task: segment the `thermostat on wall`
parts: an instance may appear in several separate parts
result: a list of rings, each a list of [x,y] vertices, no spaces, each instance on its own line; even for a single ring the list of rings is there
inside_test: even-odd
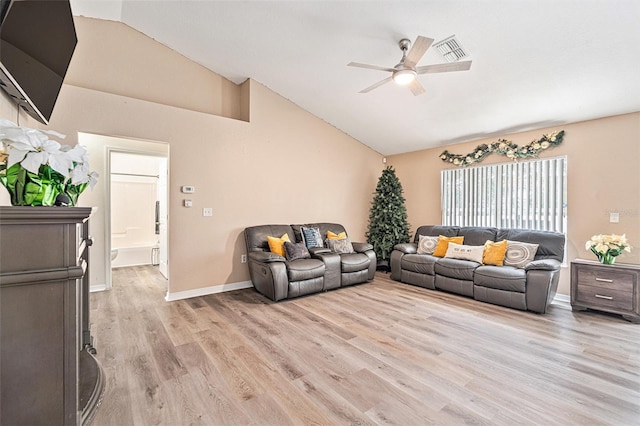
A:
[[[195,187],[193,186],[186,186],[186,185],[181,187],[181,191],[184,193],[194,193],[195,191]]]

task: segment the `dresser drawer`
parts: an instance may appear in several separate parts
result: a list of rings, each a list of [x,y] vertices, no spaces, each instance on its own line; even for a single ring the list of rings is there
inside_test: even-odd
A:
[[[621,271],[611,270],[595,267],[579,268],[577,275],[577,282],[578,286],[588,286],[599,287],[604,289],[628,292],[633,292],[635,278],[635,274]]]
[[[633,311],[633,292],[621,291],[616,289],[606,288],[599,286],[579,285],[577,291],[577,301],[602,308],[610,308],[618,310]]]

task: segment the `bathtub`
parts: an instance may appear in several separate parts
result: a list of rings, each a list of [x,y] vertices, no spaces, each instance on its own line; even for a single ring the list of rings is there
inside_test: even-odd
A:
[[[112,268],[132,266],[157,264],[159,246],[156,244],[150,244],[146,245],[142,245],[130,247],[118,247],[112,249],[112,257],[111,266]]]

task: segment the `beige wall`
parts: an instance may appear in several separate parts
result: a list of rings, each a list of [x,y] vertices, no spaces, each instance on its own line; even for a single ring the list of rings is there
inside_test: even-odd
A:
[[[170,289],[172,293],[250,280],[246,266],[238,262],[244,250],[243,227],[257,224],[332,221],[344,223],[354,240],[363,240],[372,194],[383,167],[380,155],[253,80],[238,87],[120,23],[76,17],[79,44],[49,127],[68,135],[67,144],[76,144],[78,132],[129,138],[113,143],[135,148],[137,139],[169,144],[170,182]],[[593,257],[584,248],[584,243],[593,233],[626,233],[635,249],[618,260],[640,264],[640,113],[560,126],[567,131],[564,144],[545,152],[543,156],[568,155],[568,258]],[[414,230],[418,225],[440,223],[439,172],[447,166],[438,158],[441,148],[388,157],[388,164],[394,166],[405,190],[410,223]],[[3,91],[0,97],[0,117],[16,121],[16,110]],[[194,208],[184,208],[179,188],[183,185],[195,185]],[[553,128],[504,136],[522,145]],[[82,194],[81,205],[104,205],[104,190]],[[105,277],[106,271],[97,246],[91,273]],[[489,139],[447,147],[452,153],[465,153]],[[92,234],[104,233],[104,209],[98,209]],[[104,155],[91,155],[93,168],[104,168]],[[559,292],[568,294],[569,272],[564,271]],[[608,211],[620,211],[620,224],[608,223]],[[24,114],[20,116],[21,125],[42,127]],[[213,207],[214,217],[201,217],[202,207]],[[482,164],[504,161],[494,154]],[[0,204],[10,204],[5,191],[1,191]]]
[[[67,144],[76,144],[78,132],[169,143],[170,187],[169,218],[170,292],[173,293],[250,280],[247,267],[240,263],[240,256],[245,250],[242,231],[246,226],[270,223],[294,223],[320,221],[335,221],[345,225],[354,240],[364,240],[370,201],[382,168],[381,155],[254,81],[249,81],[236,90],[239,101],[250,101],[250,122],[226,118],[222,110],[212,113],[198,112],[195,107],[176,105],[181,95],[176,92],[167,99],[154,99],[156,91],[162,90],[170,76],[152,71],[175,59],[175,54],[146,37],[135,41],[136,49],[149,50],[144,64],[131,63],[126,42],[117,50],[103,51],[100,44],[103,39],[128,37],[132,31],[124,25],[77,17],[79,46],[87,43],[74,54],[70,72],[73,77],[63,87],[48,128],[67,134]],[[216,74],[210,73],[183,81],[183,93],[193,93],[216,98],[225,97],[221,92],[199,93]],[[95,78],[98,71],[90,64],[100,55],[109,55],[99,60],[117,70],[120,76],[107,82]],[[119,81],[140,78],[141,71],[149,81],[145,89],[127,96]],[[80,198],[80,205],[104,205],[104,193],[87,191]],[[3,94],[0,98],[0,116],[15,121],[16,110]],[[189,196],[195,205],[192,209],[182,207],[181,185],[194,185],[197,192]],[[104,234],[104,208],[96,214],[94,235]],[[92,168],[104,169],[103,158],[91,152]],[[101,256],[95,248],[91,272],[98,273]],[[31,127],[43,127],[23,114],[20,124]],[[202,207],[213,207],[214,217],[202,217]],[[195,64],[184,63],[172,72],[179,75],[182,68],[188,69]],[[6,196],[0,203],[9,204]],[[248,108],[243,114],[249,118]]]
[[[568,192],[567,196],[568,234],[567,244],[569,261],[578,258],[594,259],[594,255],[584,248],[584,244],[593,234],[606,233],[626,234],[635,249],[620,256],[618,262],[640,264],[640,113],[635,113],[503,136],[519,145],[526,144],[548,132],[564,129],[566,133],[563,144],[542,153],[541,158],[566,155],[568,159]],[[440,170],[453,167],[438,158],[444,148],[436,148],[388,157],[388,164],[394,166],[405,191],[409,220],[414,231],[419,225],[441,224],[440,193]],[[465,154],[472,151],[478,144],[494,142],[497,138],[490,138],[445,147],[450,153]],[[562,270],[559,293],[569,295],[569,268]],[[482,164],[504,162],[506,158],[492,153]],[[609,212],[620,212],[620,223],[609,223]]]

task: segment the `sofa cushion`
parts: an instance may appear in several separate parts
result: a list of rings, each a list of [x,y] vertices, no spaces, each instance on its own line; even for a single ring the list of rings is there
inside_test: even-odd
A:
[[[484,245],[487,240],[493,241],[497,241],[496,237],[498,230],[497,228],[487,227],[461,227],[458,232],[458,235],[464,237],[464,244],[469,245],[475,246]]]
[[[488,241],[485,243],[482,263],[485,265],[503,266],[504,260],[506,254],[507,248],[507,240],[503,240],[498,242]]]
[[[320,277],[324,275],[325,271],[325,265],[321,260],[315,259],[300,259],[288,263],[287,273],[290,281],[301,281]]]
[[[366,254],[360,253],[351,253],[349,254],[341,254],[341,269],[343,273],[355,272],[364,270],[369,268],[370,263],[370,259]]]
[[[287,261],[291,261],[300,259],[311,258],[309,251],[304,243],[294,243],[286,241],[284,244],[285,252]]]
[[[512,241],[518,241],[539,244],[535,259],[555,259],[562,263],[564,257],[565,235],[556,232],[546,231],[539,231],[520,229],[499,229],[496,241],[505,239]]]
[[[418,240],[417,253],[420,254],[433,254],[439,239],[439,237],[435,236],[426,236],[420,235]]]
[[[437,257],[444,257],[448,248],[449,241],[458,244],[462,244],[464,240],[464,237],[458,236],[452,237],[448,237],[440,235],[435,249],[433,255]]]
[[[512,266],[518,268],[524,268],[529,263],[534,260],[539,244],[523,243],[525,242],[507,240],[507,249],[504,261],[504,266]]]
[[[270,251],[284,257],[286,256],[284,245],[285,242],[290,242],[289,236],[286,233],[279,237],[268,236],[267,239]]]
[[[435,262],[440,259],[436,257],[431,255],[413,254],[407,254],[402,257],[401,262],[401,269],[413,272],[431,275],[435,275],[434,268]]]
[[[458,244],[450,242],[446,251],[445,258],[453,258],[457,259],[470,260],[478,263],[482,263],[484,251],[484,246],[471,246]]]
[[[441,235],[449,237],[457,236],[460,228],[456,226],[432,225],[426,225],[418,227],[414,239],[414,243],[419,243],[419,235],[432,236],[437,236]]]
[[[526,290],[526,272],[525,270],[508,266],[480,266],[475,270],[474,279],[474,284],[479,286],[496,289],[508,291],[524,293]]]
[[[305,244],[307,248],[323,247],[323,240],[319,228],[314,228],[301,226],[300,228],[300,232],[302,239]]]
[[[472,261],[448,258],[439,258],[435,264],[434,270],[436,274],[461,280],[473,281],[474,271],[480,264]]]

